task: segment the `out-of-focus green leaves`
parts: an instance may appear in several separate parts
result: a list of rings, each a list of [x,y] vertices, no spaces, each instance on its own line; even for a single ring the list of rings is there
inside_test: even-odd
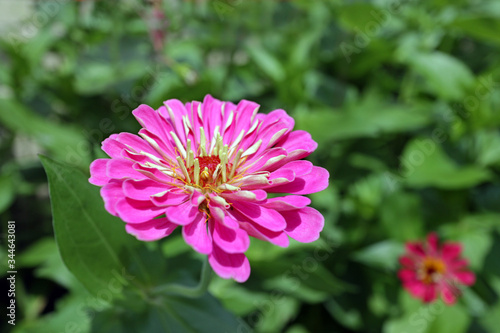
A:
[[[500,28],[500,23],[498,17],[478,16],[472,17],[469,15],[467,16],[462,16],[457,18],[451,23],[451,27],[457,28],[458,30],[467,35],[489,42],[500,44],[500,37],[497,32]]]
[[[395,133],[417,129],[427,124],[430,120],[430,111],[422,108],[406,108],[402,106],[394,106],[383,104],[360,103],[345,110],[321,110],[300,114],[296,118],[298,128],[306,130],[313,133],[313,138],[320,144],[325,144],[329,141],[334,140],[341,140],[368,137],[374,137],[386,133]]]
[[[491,175],[488,170],[475,165],[457,166],[446,154],[438,143],[428,138],[418,138],[408,143],[402,155],[401,160],[403,170],[402,175],[406,183],[410,186],[419,188],[420,187],[433,186],[445,189],[455,189],[471,187],[491,179]]]
[[[379,268],[386,269],[393,271],[397,268],[398,264],[397,258],[404,253],[404,247],[402,243],[397,242],[388,240],[389,241],[383,241],[369,246],[361,250],[354,252],[352,257],[355,260],[371,266]]]
[[[80,131],[73,125],[69,126],[52,122],[34,113],[23,105],[12,100],[0,99],[0,122],[6,127],[13,131],[22,133],[37,140],[37,143],[53,155],[59,159],[80,165],[86,165],[90,162],[88,142]]]
[[[457,59],[441,52],[435,52],[427,54],[414,54],[410,59],[410,64],[414,71],[423,77],[428,85],[427,90],[446,100],[460,100],[474,84],[474,77],[470,69]]]
[[[15,190],[14,185],[9,175],[5,174],[6,175],[0,175],[0,213],[7,209],[14,199],[15,197]]]

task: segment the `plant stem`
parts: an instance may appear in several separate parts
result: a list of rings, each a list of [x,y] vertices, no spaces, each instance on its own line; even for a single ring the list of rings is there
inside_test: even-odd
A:
[[[190,298],[196,298],[200,297],[207,291],[212,275],[212,271],[207,259],[203,261],[200,281],[197,286],[193,287],[188,287],[184,285],[176,284],[170,284],[162,285],[157,287],[152,290],[153,293],[163,293],[168,294],[179,295]]]

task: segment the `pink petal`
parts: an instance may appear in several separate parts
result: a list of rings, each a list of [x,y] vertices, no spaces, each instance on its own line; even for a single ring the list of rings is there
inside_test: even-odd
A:
[[[142,174],[133,168],[133,162],[128,160],[120,159],[112,159],[107,163],[106,174],[109,178],[120,179],[128,178],[137,179],[144,179],[147,177]]]
[[[106,184],[110,181],[110,179],[106,174],[106,170],[108,161],[110,161],[110,159],[99,159],[95,160],[91,163],[90,168],[91,177],[89,178],[89,182],[94,185],[101,186],[105,185]]]
[[[199,210],[197,206],[193,206],[190,200],[188,200],[181,204],[174,206],[170,206],[166,208],[166,216],[170,221],[179,225],[187,225],[192,223],[198,220],[202,214]]]
[[[255,202],[259,202],[265,200],[267,196],[267,192],[260,190],[249,191],[247,190],[240,190],[242,191],[228,192],[223,192],[219,195],[224,198],[228,201],[230,202],[243,200],[244,201]]]
[[[273,209],[279,211],[283,211],[294,210],[308,206],[312,201],[308,198],[303,196],[291,195],[280,197],[267,199],[263,206],[269,209]]]
[[[415,263],[414,260],[409,257],[405,256],[403,256],[399,258],[399,261],[401,265],[407,268],[413,269],[415,267]]]
[[[111,180],[110,182],[102,187],[100,192],[105,204],[105,209],[111,214],[117,216],[117,213],[115,207],[118,201],[124,198],[122,186],[122,181],[116,180]]]
[[[167,218],[160,218],[147,221],[142,223],[126,224],[126,231],[130,234],[134,235],[138,239],[144,241],[154,241],[166,237],[172,233],[178,225],[169,222]]]
[[[452,272],[461,270],[468,266],[468,260],[464,259],[456,259],[452,261],[447,263],[447,268]]]
[[[313,140],[308,132],[300,130],[292,131],[282,138],[280,140],[276,145],[283,148],[287,150],[288,156],[283,160],[279,163],[283,163],[283,165],[291,161],[301,159],[307,156],[317,148],[317,143]]]
[[[419,281],[412,281],[410,282],[404,283],[404,287],[410,292],[410,294],[417,298],[423,299],[425,297],[427,286],[423,283]]]
[[[142,138],[137,135],[132,134],[128,133],[121,133],[117,135],[116,140],[128,147],[124,150],[127,150],[131,152],[139,153],[142,151],[153,155],[157,157],[161,157],[155,149],[149,145],[149,143]]]
[[[434,301],[437,297],[437,293],[436,286],[435,284],[430,284],[426,286],[424,294],[422,299],[423,299],[424,302],[427,303]]]
[[[250,240],[247,233],[241,229],[234,229],[226,227],[220,223],[215,222],[214,225],[213,237],[214,241],[224,252],[229,253],[244,253],[248,248],[250,244]]]
[[[155,134],[165,142],[169,140],[168,130],[171,128],[169,124],[164,121],[160,116],[159,113],[152,108],[148,106],[143,104],[136,108],[132,113],[137,120],[142,126],[142,127]]]
[[[458,279],[462,284],[469,286],[473,285],[475,282],[476,278],[474,273],[469,271],[458,271],[460,272],[455,272],[453,273],[454,277]]]
[[[431,232],[427,237],[427,245],[428,243],[430,253],[435,254],[437,254],[438,250],[438,237],[436,233],[435,232]]]
[[[218,275],[222,277],[227,279],[232,278],[238,282],[245,282],[248,278],[250,274],[250,265],[248,260],[244,254],[240,253],[230,254],[225,252],[214,244],[212,253],[208,257],[210,265]]]
[[[119,200],[118,200],[115,206],[116,212],[119,217],[126,222],[131,223],[138,223],[145,222],[161,215],[165,212],[165,208],[159,207],[154,206],[151,201],[140,201],[125,197]]]
[[[286,193],[301,194],[309,194],[322,191],[328,187],[329,183],[329,174],[327,170],[323,168],[314,166],[312,171],[308,174],[297,178],[291,183],[271,188],[272,192]]]
[[[118,136],[118,134],[113,134],[108,138],[103,141],[101,147],[103,151],[111,157],[114,158],[120,158],[121,156],[121,152],[128,147],[124,144],[116,140]]]
[[[207,225],[204,214],[198,213],[195,217],[194,221],[192,223],[185,225],[182,229],[182,233],[185,240],[187,244],[192,245],[193,249],[200,253],[205,254],[210,254],[212,251],[212,240],[207,230]]]
[[[221,111],[223,103],[219,100],[214,98],[210,95],[206,95],[203,101],[202,106],[202,113],[204,116],[204,123],[205,127],[204,129],[206,133],[208,141],[212,141],[213,136],[216,126],[219,126],[220,130],[222,127],[222,116],[223,116]]]
[[[446,283],[443,283],[441,289],[441,295],[443,300],[446,304],[451,305],[455,303],[456,301],[458,295],[459,297],[459,290],[456,288]]]
[[[441,252],[442,254],[442,258],[447,261],[450,261],[458,257],[462,251],[462,247],[460,243],[452,243],[448,242],[448,243],[443,244]]]
[[[285,229],[286,233],[291,237],[300,242],[307,243],[317,240],[319,238],[319,234],[322,230],[324,226],[324,217],[316,210],[310,207],[305,207],[300,209],[292,211],[282,211],[281,215],[285,218],[287,225]]]
[[[287,151],[280,147],[269,149],[265,151],[257,158],[250,164],[247,163],[241,167],[245,169],[245,172],[249,173],[253,173],[259,171],[264,171],[270,169],[275,164],[284,159],[287,155]]]
[[[273,210],[265,208],[259,205],[246,202],[233,202],[233,208],[242,214],[255,223],[269,230],[274,231],[283,231],[286,227],[286,222],[281,214]]]
[[[285,232],[281,231],[275,232],[269,230],[261,227],[251,222],[243,221],[245,222],[239,221],[239,225],[242,230],[246,231],[248,235],[261,240],[267,241],[275,245],[282,247],[289,247],[289,239]]]
[[[160,115],[166,122],[170,121],[172,125],[175,130],[174,131],[178,137],[181,143],[185,146],[187,139],[186,133],[184,127],[183,120],[183,116],[187,116],[188,113],[183,103],[176,99],[171,99],[164,102],[164,107],[159,107],[158,111]]]
[[[216,201],[211,200],[208,205],[210,212],[211,215],[215,222],[215,223],[219,223],[222,224],[227,227],[233,229],[239,229],[239,225],[238,221],[233,218],[225,213],[225,208],[224,208],[215,202]]]
[[[401,269],[398,273],[398,277],[404,282],[408,282],[417,280],[416,277],[416,273],[414,270],[406,269]]]
[[[408,251],[413,254],[419,256],[425,256],[426,254],[423,248],[421,243],[417,242],[407,242],[405,246],[407,250]]]
[[[165,191],[171,189],[164,184],[149,179],[139,180],[126,179],[123,183],[123,191],[126,196],[132,199],[141,200],[149,200],[152,195],[158,194]]]

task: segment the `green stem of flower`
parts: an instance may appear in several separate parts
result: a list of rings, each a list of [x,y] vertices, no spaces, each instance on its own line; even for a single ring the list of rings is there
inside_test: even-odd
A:
[[[151,291],[154,293],[161,293],[173,295],[178,295],[190,298],[196,298],[200,297],[207,291],[212,275],[212,270],[206,258],[203,262],[200,281],[198,285],[194,287],[188,287],[184,285],[176,284],[168,284],[156,287]]]

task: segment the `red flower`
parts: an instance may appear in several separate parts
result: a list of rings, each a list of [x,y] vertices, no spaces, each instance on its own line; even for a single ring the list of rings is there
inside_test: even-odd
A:
[[[463,247],[458,243],[447,242],[439,246],[438,241],[438,236],[434,233],[430,233],[427,237],[427,242],[407,242],[406,247],[407,251],[404,255],[400,257],[400,262],[403,267],[398,274],[399,278],[402,280],[403,286],[411,295],[427,303],[434,301],[440,295],[445,303],[450,305],[455,303],[457,297],[460,293],[459,285],[472,286],[475,281],[475,274],[467,269],[468,261],[459,257]]]

